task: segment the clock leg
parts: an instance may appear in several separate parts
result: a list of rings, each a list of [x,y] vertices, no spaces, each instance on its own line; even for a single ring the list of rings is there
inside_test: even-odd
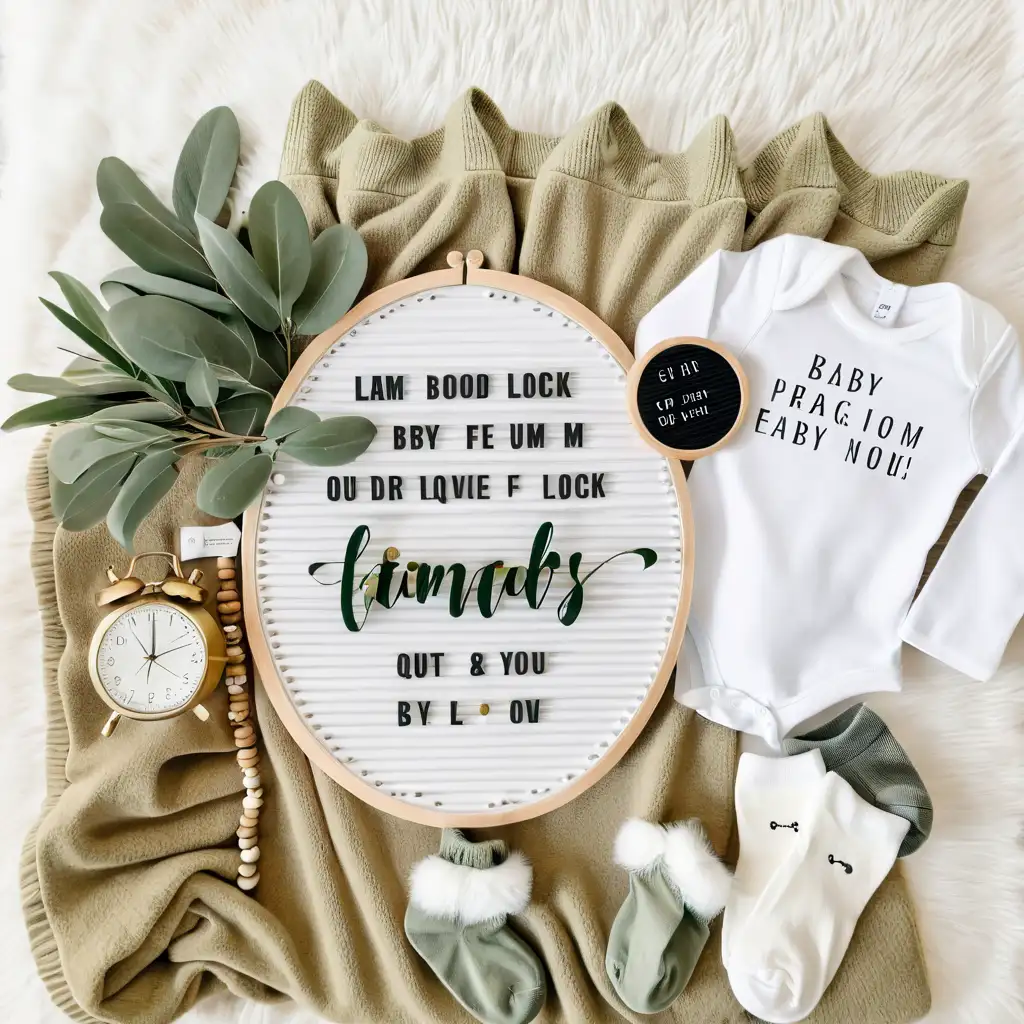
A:
[[[108,737],[112,735],[122,716],[117,712],[112,712],[107,720],[101,730],[101,735],[104,737]]]
[[[202,704],[198,704],[192,709],[195,714],[201,721],[205,722],[209,720],[209,713]]]

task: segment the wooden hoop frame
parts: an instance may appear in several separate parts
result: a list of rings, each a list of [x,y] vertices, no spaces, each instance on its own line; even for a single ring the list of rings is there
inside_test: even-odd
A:
[[[676,494],[680,517],[682,566],[678,601],[663,659],[641,705],[594,766],[582,772],[571,784],[536,802],[484,812],[450,812],[412,805],[360,779],[339,762],[308,728],[278,674],[260,616],[256,578],[257,529],[264,498],[244,513],[241,551],[244,619],[256,677],[263,685],[282,723],[313,765],[366,804],[410,822],[437,827],[492,827],[528,820],[562,807],[604,777],[621,759],[645,727],[662,696],[674,668],[685,629],[692,593],[694,541],[691,507],[685,477],[680,462],[669,459],[668,469]],[[482,269],[483,255],[476,249],[465,255],[456,251],[448,255],[449,269],[412,277],[375,291],[356,305],[339,322],[311,341],[297,360],[274,401],[270,416],[288,404],[319,359],[343,336],[380,308],[425,290],[465,284],[490,286],[537,300],[582,325],[628,372],[634,357],[616,333],[579,302],[549,286],[519,275]]]
[[[632,365],[627,376],[627,404],[630,417],[639,434],[647,444],[668,458],[692,461],[714,453],[727,444],[742,424],[746,413],[749,391],[747,378],[742,366],[734,354],[718,343],[699,337],[682,336],[663,340],[654,346]],[[667,349],[684,344],[700,346],[718,354],[732,367],[738,377],[740,388],[740,405],[736,419],[729,431],[718,441],[712,445],[701,449],[676,449],[664,444],[651,434],[644,423],[639,411],[638,388],[643,371],[652,360]]]

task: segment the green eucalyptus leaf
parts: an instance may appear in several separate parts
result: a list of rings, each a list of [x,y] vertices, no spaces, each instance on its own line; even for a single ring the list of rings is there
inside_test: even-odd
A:
[[[100,287],[105,296],[104,285],[113,285],[126,286],[134,292],[167,296],[178,299],[211,312],[229,314],[235,312],[235,305],[230,299],[217,292],[170,277],[154,274],[135,266],[128,266],[115,271],[107,275]]]
[[[205,358],[210,364],[219,379],[238,379],[246,383],[251,367],[251,355],[241,340],[218,319],[186,303],[164,296],[148,295],[124,301],[109,311],[108,320],[110,331],[124,351],[147,372],[176,381],[185,381],[196,359]]]
[[[301,429],[320,422],[320,417],[314,412],[305,408],[294,406],[288,406],[275,413],[267,422],[263,432],[268,439],[280,439]]]
[[[97,433],[105,437],[128,442],[144,447],[154,441],[166,441],[175,439],[178,435],[159,425],[144,421],[129,419],[106,419],[101,421],[91,420]]]
[[[63,377],[39,376],[31,374],[19,374],[10,378],[7,383],[9,387],[16,391],[46,394],[58,397],[111,393],[118,390],[117,386],[113,383],[105,385],[100,389],[82,387]]]
[[[287,372],[285,347],[274,333],[255,326],[244,316],[236,310],[233,315],[221,317],[222,322],[243,341],[253,358],[251,380],[265,390],[276,393]]]
[[[225,458],[236,452],[241,445],[222,445],[208,448],[204,450],[203,455],[207,458],[216,459]]]
[[[285,438],[280,450],[307,464],[321,466],[336,466],[350,462],[364,452],[376,434],[376,428],[372,422],[362,416],[340,416],[327,418],[303,428]]]
[[[126,299],[135,297],[138,293],[132,289],[115,281],[105,280],[100,283],[100,293],[109,308]]]
[[[94,425],[89,424],[58,434],[51,443],[48,459],[49,468],[62,483],[71,484],[81,476],[88,468],[102,459],[141,447],[138,441],[125,441],[103,436]]]
[[[311,248],[308,225],[300,204],[288,187],[279,181],[271,181],[261,186],[254,195],[249,211],[248,229],[249,239],[255,261],[276,297],[276,306],[281,323],[290,318],[294,303],[305,287],[311,266]]]
[[[296,331],[301,334],[319,334],[338,321],[350,308],[365,280],[367,268],[367,254],[365,245],[359,233],[349,225],[339,224],[325,229],[312,243],[312,263],[308,280],[292,311]]]
[[[106,311],[99,301],[86,286],[72,276],[53,270],[49,276],[56,281],[72,312],[85,327],[104,341],[110,340],[105,323],[105,315]]]
[[[253,445],[240,446],[232,455],[217,460],[207,471],[199,485],[196,495],[196,504],[201,510],[219,518],[232,519],[241,514],[261,494],[271,474],[273,463],[271,456],[263,453],[257,453]]]
[[[59,423],[83,418],[107,405],[102,399],[91,396],[61,396],[37,403],[12,414],[0,427],[4,431],[12,431],[29,427]]]
[[[219,403],[217,408],[225,428],[240,436],[261,436],[272,402],[270,396],[264,393],[247,393],[233,396]]]
[[[55,516],[64,528],[71,531],[81,531],[92,527],[102,521],[116,498],[122,483],[136,461],[136,453],[128,451],[114,454],[97,460],[71,484],[58,484],[57,494],[51,491],[51,502]]]
[[[240,144],[240,129],[234,113],[227,106],[218,106],[205,113],[193,127],[180,154],[174,174],[172,196],[175,211],[183,223],[190,228],[194,228],[196,214],[216,220],[222,209],[238,163]]]
[[[237,307],[256,324],[268,330],[276,329],[281,323],[276,297],[253,257],[246,250],[236,237],[204,216],[196,215],[196,224],[205,255],[221,286]]]
[[[105,207],[100,218],[101,231],[126,255],[145,270],[157,275],[167,276],[211,288],[216,286],[216,281],[197,243],[187,234],[183,237],[143,207],[126,203],[114,203]]]
[[[80,388],[80,393],[112,395],[122,393],[128,394],[137,393],[144,393],[154,397],[160,396],[160,392],[149,381],[125,374],[111,364],[93,362],[81,369],[66,369],[61,376],[66,381]]]
[[[153,401],[140,401],[109,406],[89,416],[89,422],[98,424],[106,422],[131,420],[153,423],[170,422],[182,418],[178,412],[161,402]]]
[[[98,164],[96,180],[97,191],[104,209],[116,205],[128,205],[137,207],[186,242],[191,240],[190,232],[141,180],[132,168],[118,157],[106,157]]]
[[[109,342],[100,337],[90,330],[76,318],[60,307],[41,296],[40,301],[54,316],[64,326],[70,330],[102,358],[130,375],[134,372],[130,361]]]
[[[134,466],[120,488],[110,507],[106,517],[108,530],[115,540],[128,552],[132,554],[134,537],[139,526],[160,500],[173,486],[177,478],[177,473],[174,467],[179,456],[173,451],[163,451],[144,456]]]
[[[211,408],[216,405],[219,391],[219,383],[208,361],[204,357],[195,360],[186,375],[185,386],[189,399],[198,407]]]

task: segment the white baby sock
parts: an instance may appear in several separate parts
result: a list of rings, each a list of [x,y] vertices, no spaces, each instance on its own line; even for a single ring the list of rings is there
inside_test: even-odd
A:
[[[862,799],[843,778],[830,771],[821,785],[820,798],[805,833],[801,826],[800,845],[780,866],[732,939],[728,972],[734,994],[746,1011],[773,1024],[792,1024],[803,1019],[814,1009],[841,963],[860,914],[891,868],[909,826],[908,820],[875,808]]]
[[[740,850],[739,858],[723,921],[722,952],[724,966],[729,967],[733,937],[743,928],[747,916],[777,870],[799,842],[809,825],[812,809],[816,804],[826,772],[820,752],[815,749],[803,754],[785,758],[767,757],[746,753],[741,756],[737,772],[735,798]]]

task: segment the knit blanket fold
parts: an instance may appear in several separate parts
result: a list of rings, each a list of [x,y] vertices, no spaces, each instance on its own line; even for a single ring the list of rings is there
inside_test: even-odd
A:
[[[407,943],[401,930],[411,865],[437,850],[438,831],[388,817],[358,801],[310,765],[282,725],[257,679],[254,687],[266,798],[261,818],[260,885],[252,897],[235,887],[235,832],[242,793],[222,688],[209,702],[210,723],[188,716],[157,723],[126,722],[106,741],[98,735],[107,711],[89,685],[84,653],[101,614],[92,601],[106,565],[124,558],[102,527],[78,535],[55,529],[49,508],[44,445],[31,468],[29,499],[36,525],[33,559],[46,645],[48,792],[39,824],[26,841],[22,874],[24,906],[37,965],[55,1002],[76,1021],[165,1024],[214,988],[265,1001],[287,998],[332,1021],[443,1022],[469,1020]],[[631,342],[633,325],[675,283],[718,247],[738,249],[780,232],[805,233],[859,247],[889,276],[911,284],[933,280],[955,234],[967,185],[917,172],[877,177],[855,164],[818,115],[781,134],[748,168],[738,168],[729,123],[715,118],[683,154],[654,154],[619,106],[603,106],[560,139],[514,131],[487,97],[473,90],[454,105],[441,129],[410,142],[356,116],[315,82],[295,100],[280,174],[299,196],[316,231],[341,218],[358,226],[371,253],[367,289],[444,265],[448,250],[481,248],[492,268],[518,271],[560,288],[590,307]],[[614,836],[624,819],[701,820],[718,854],[727,853],[732,829],[737,736],[674,702],[670,687],[640,739],[612,772],[569,805],[531,822],[473,833],[473,840],[502,839],[534,865],[533,900],[513,924],[547,965],[549,998],[540,1022],[637,1020],[616,998],[603,969],[607,936],[627,883],[613,863]],[[864,912],[842,967],[809,1021],[831,1024],[910,1022],[928,1011],[929,992],[907,888],[897,868]],[[748,1018],[733,998],[719,957],[717,925],[686,991],[663,1018],[680,1022],[740,1024]],[[193,507],[200,466],[187,460],[177,483],[140,531],[138,546],[168,549],[179,526],[210,521]]]

